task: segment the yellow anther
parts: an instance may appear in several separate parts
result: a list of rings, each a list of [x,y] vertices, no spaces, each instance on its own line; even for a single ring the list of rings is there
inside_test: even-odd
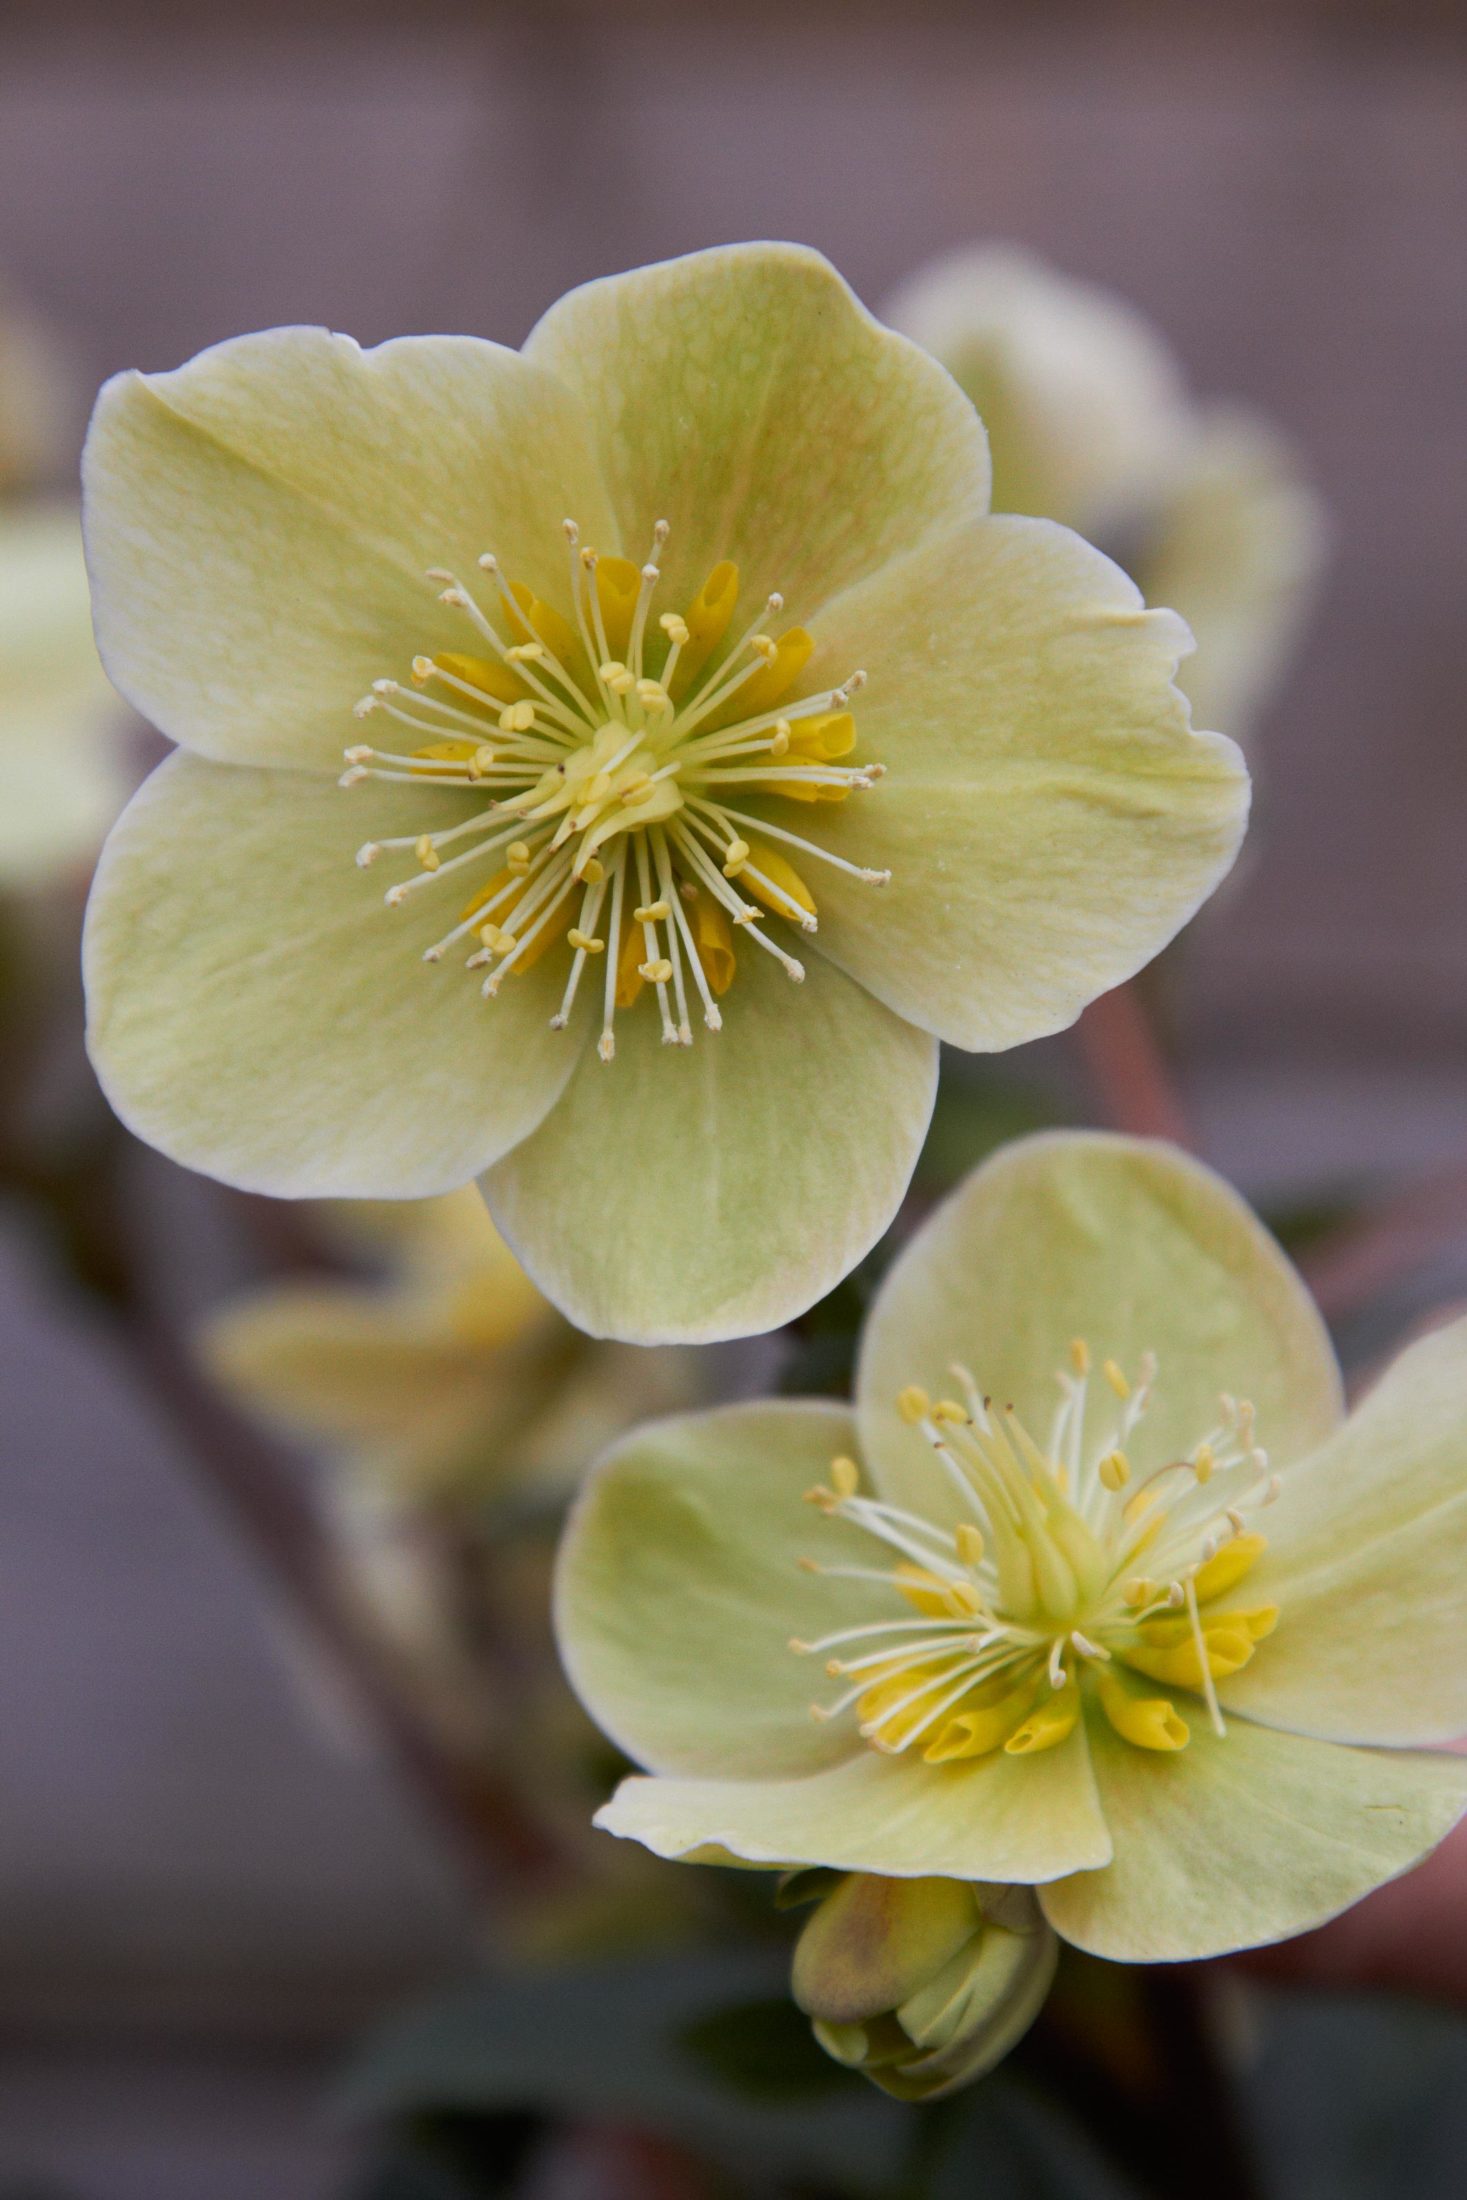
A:
[[[749,844],[741,838],[736,837],[728,843],[724,852],[723,871],[725,876],[730,877],[736,876],[748,860],[750,853]]]
[[[1199,1601],[1204,1603],[1231,1590],[1252,1568],[1267,1546],[1265,1537],[1257,1533],[1246,1533],[1234,1537],[1200,1568],[1194,1578],[1194,1587]]]
[[[771,637],[759,634],[750,638],[749,647],[768,665],[774,661],[778,653],[777,645]]]
[[[1167,1698],[1143,1698],[1133,1694],[1118,1675],[1108,1671],[1099,1674],[1097,1684],[1101,1705],[1110,1724],[1121,1737],[1137,1747],[1162,1752],[1175,1751],[1185,1747],[1190,1738],[1189,1728]]]
[[[506,955],[512,952],[518,944],[515,935],[496,924],[490,923],[482,927],[479,935],[483,944],[495,954]]]
[[[804,629],[787,630],[774,645],[763,635],[756,637],[753,645],[763,660],[762,666],[744,682],[739,691],[740,716],[754,717],[776,705],[792,687],[813,652],[813,639]]]
[[[664,613],[659,620],[659,626],[667,636],[671,644],[681,647],[689,642],[689,629],[686,622],[678,615],[673,613]]]
[[[1008,1754],[1036,1754],[1054,1747],[1066,1740],[1077,1724],[1080,1714],[1079,1689],[1072,1680],[1036,1707],[1003,1745]]]
[[[542,643],[536,641],[513,645],[506,652],[506,660],[517,663],[531,663],[543,660],[547,654]]]
[[[670,914],[670,905],[665,898],[660,898],[650,904],[638,907],[633,911],[634,921],[640,924],[653,923],[666,920]]]
[[[654,712],[661,712],[671,708],[671,698],[660,682],[649,678],[642,678],[635,683],[635,692],[637,699],[645,709]]]
[[[1131,1397],[1131,1386],[1123,1371],[1114,1359],[1108,1358],[1103,1363],[1103,1373],[1106,1381],[1117,1397],[1124,1401]]]
[[[1085,1339],[1081,1337],[1074,1337],[1070,1344],[1070,1356],[1072,1367],[1076,1375],[1082,1377],[1089,1374],[1091,1363],[1090,1349]]]
[[[640,566],[623,557],[603,553],[598,559],[596,566],[596,590],[608,644],[613,654],[623,652],[627,647],[636,606],[642,585],[642,571]]]
[[[899,1394],[896,1402],[899,1415],[909,1425],[915,1425],[928,1417],[930,1412],[930,1401],[927,1393],[918,1386],[912,1385],[904,1388]]]
[[[497,662],[454,652],[446,652],[429,661],[435,668],[481,691],[499,703],[509,703],[524,696],[524,683],[508,668]],[[414,671],[417,676],[418,663],[415,659]]]
[[[859,1470],[856,1462],[847,1455],[839,1455],[832,1459],[830,1472],[832,1485],[840,1498],[847,1499],[854,1496],[859,1486]]]
[[[590,884],[597,884],[604,880],[606,874],[605,867],[599,858],[593,856],[584,864],[578,875]]]
[[[637,966],[639,975],[650,984],[665,984],[672,976],[672,963],[663,957]]]
[[[578,928],[572,927],[567,934],[568,943],[574,950],[583,951],[590,955],[598,955],[604,951],[605,943],[602,939],[585,933]]]
[[[506,864],[510,871],[522,873],[528,869],[532,855],[527,843],[518,840],[509,844],[506,853]]]
[[[1131,1472],[1130,1465],[1124,1454],[1118,1450],[1108,1453],[1101,1461],[1097,1471],[1102,1485],[1111,1492],[1117,1492],[1129,1481]]]
[[[956,1425],[966,1424],[968,1417],[967,1408],[952,1399],[941,1399],[932,1404],[931,1417],[935,1422]]]
[[[954,1540],[960,1559],[970,1567],[976,1567],[982,1562],[986,1546],[981,1530],[973,1523],[959,1523],[954,1532]]]
[[[791,729],[788,721],[782,719],[777,722],[770,739],[770,755],[776,758],[784,756],[789,750],[791,743]]]
[[[412,676],[416,684],[422,684],[432,677],[435,669],[434,660],[427,655],[419,654],[412,659]]]
[[[496,751],[487,744],[481,744],[468,760],[468,766],[471,777],[480,777],[494,764]]]
[[[438,868],[441,860],[430,835],[424,833],[415,844],[415,854],[420,864],[425,870],[433,871]]]
[[[774,849],[761,842],[749,843],[747,886],[754,895],[777,914],[788,916],[791,904],[811,919],[816,916],[816,902],[806,883],[794,866]]]
[[[832,762],[850,754],[857,742],[854,715],[846,710],[836,712],[819,714],[796,721],[792,730],[793,747],[800,756],[813,761]]]
[[[736,970],[732,927],[722,906],[709,894],[695,891],[688,899],[690,925],[699,959],[710,991],[717,998],[721,998],[732,983]]]
[[[1015,1689],[1004,1679],[981,1684],[965,1700],[965,1708],[940,1724],[935,1738],[923,1749],[924,1760],[930,1763],[957,1761],[991,1753],[1003,1744],[1033,1700],[1034,1688],[1031,1683]]]
[[[635,685],[635,677],[625,665],[617,661],[610,661],[598,668],[602,681],[614,694],[623,695],[630,693]]]
[[[972,1583],[962,1579],[954,1579],[926,1568],[903,1562],[895,1570],[895,1576],[905,1596],[924,1617],[965,1618],[976,1616],[981,1608],[981,1601]]]
[[[500,713],[498,722],[501,731],[508,733],[522,733],[532,729],[535,719],[535,709],[533,703],[528,701],[519,701],[510,704]]]
[[[1214,1469],[1214,1454],[1206,1443],[1199,1445],[1192,1462],[1194,1473],[1199,1484],[1205,1484],[1210,1478]]]
[[[1123,1586],[1122,1594],[1127,1605],[1134,1609],[1139,1609],[1152,1602],[1157,1594],[1156,1584],[1149,1577],[1132,1577]]]
[[[562,614],[535,597],[530,588],[522,582],[510,583],[510,592],[518,611],[518,625],[525,629],[525,639],[538,639],[564,665],[571,664],[578,646],[575,630]]]

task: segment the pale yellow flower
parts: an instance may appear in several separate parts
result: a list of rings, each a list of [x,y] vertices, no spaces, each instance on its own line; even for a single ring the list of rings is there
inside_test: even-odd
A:
[[[565,1536],[557,1592],[557,1627],[571,1678],[591,1712],[650,1775],[626,1780],[597,1822],[668,1857],[1030,1885],[1059,1936],[1114,1960],[1185,1960],[1281,1938],[1320,1923],[1430,1851],[1467,1805],[1467,1760],[1440,1747],[1467,1732],[1467,1321],[1411,1346],[1348,1418],[1323,1324],[1279,1248],[1221,1180],[1170,1147],[1094,1134],[1052,1134],[1011,1145],[971,1177],[917,1234],[878,1292],[861,1344],[855,1413],[817,1401],[765,1403],[666,1421],[623,1440],[593,1474]]]
[[[1064,276],[1015,246],[1001,245],[957,251],[918,271],[888,303],[888,317],[946,364],[986,421],[993,455],[995,509],[1057,518],[1111,550],[1148,597],[1176,608],[1192,627],[1198,648],[1178,675],[1198,722],[1244,737],[1271,690],[1306,613],[1324,549],[1323,511],[1297,454],[1278,430],[1243,407],[1195,400],[1161,331],[1114,292]]]
[[[370,352],[322,330],[282,329],[225,343],[169,375],[118,377],[100,397],[86,455],[89,541],[103,654],[129,699],[181,745],[119,820],[99,869],[87,930],[90,1050],[111,1100],[138,1134],[225,1180],[279,1195],[421,1197],[479,1177],[499,1225],[538,1283],[583,1329],[641,1342],[709,1341],[777,1326],[829,1290],[889,1225],[927,1129],[940,1041],[993,1051],[1060,1028],[1169,941],[1232,864],[1247,812],[1246,773],[1226,739],[1192,732],[1172,675],[1190,637],[1075,534],[1041,521],[990,516],[984,430],[951,378],[918,348],[875,322],[818,255],[785,245],[731,246],[587,285],[552,307],[519,354],[466,337],[409,338]]]

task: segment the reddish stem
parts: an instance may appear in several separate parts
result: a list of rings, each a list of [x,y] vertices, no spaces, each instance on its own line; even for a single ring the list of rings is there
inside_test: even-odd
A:
[[[1134,981],[1100,996],[1084,1011],[1076,1028],[1079,1047],[1110,1128],[1136,1136],[1166,1139],[1190,1150],[1197,1145],[1172,1070],[1157,1041],[1152,1021]]]

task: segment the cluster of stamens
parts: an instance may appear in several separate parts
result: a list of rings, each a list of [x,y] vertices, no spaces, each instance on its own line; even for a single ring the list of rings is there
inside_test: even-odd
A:
[[[613,1059],[615,1012],[654,988],[666,1044],[691,1045],[694,996],[709,1031],[722,1027],[718,1001],[735,975],[737,938],[752,940],[798,982],[804,966],[765,928],[771,916],[809,934],[817,929],[816,899],[785,850],[880,885],[890,874],[859,868],[807,836],[740,806],[745,801],[837,802],[881,777],[882,765],[843,763],[856,744],[849,704],[866,676],[858,670],[834,689],[794,696],[814,643],[803,630],[765,631],[784,605],[772,594],[749,629],[727,642],[739,587],[733,566],[719,565],[684,613],[651,614],[668,527],[659,521],[648,561],[639,568],[585,546],[566,521],[571,620],[506,578],[493,554],[478,560],[494,591],[488,611],[456,575],[434,570],[443,603],[466,614],[481,653],[416,657],[410,687],[383,677],[355,707],[359,718],[380,713],[407,729],[396,747],[349,746],[343,787],[374,779],[483,794],[485,805],[441,828],[365,844],[356,860],[367,867],[387,851],[415,856],[420,871],[387,890],[391,908],[492,861],[493,871],[423,958],[431,964],[462,942],[485,999],[563,939],[572,960],[554,1026],[566,1026],[587,965],[605,956],[601,1058]]]
[[[1028,1755],[1064,1741],[1093,1694],[1113,1728],[1136,1746],[1159,1750],[1185,1747],[1190,1731],[1169,1696],[1146,1692],[1155,1683],[1203,1697],[1215,1733],[1226,1732],[1215,1683],[1240,1669],[1277,1621],[1277,1608],[1223,1609],[1219,1604],[1260,1557],[1265,1539],[1247,1526],[1247,1512],[1272,1502],[1280,1487],[1255,1439],[1252,1405],[1224,1394],[1217,1423],[1187,1453],[1138,1476],[1127,1449],[1147,1409],[1157,1372],[1147,1354],[1133,1382],[1112,1359],[1099,1372],[1115,1407],[1101,1440],[1087,1441],[1087,1398],[1093,1383],[1090,1349],[1078,1338],[1059,1380],[1061,1395],[1046,1449],[1037,1445],[1011,1406],[996,1407],[961,1366],[950,1370],[962,1397],[934,1400],[914,1386],[896,1401],[903,1420],[927,1440],[963,1516],[951,1527],[864,1494],[856,1462],[842,1456],[807,1499],[828,1515],[851,1523],[896,1555],[896,1563],[869,1567],[801,1559],[807,1572],[871,1582],[908,1608],[790,1647],[826,1658],[826,1673],[847,1684],[836,1700],[811,1707],[820,1720],[855,1710],[861,1735],[880,1751],[917,1749],[931,1763],[977,1756],[997,1748]]]

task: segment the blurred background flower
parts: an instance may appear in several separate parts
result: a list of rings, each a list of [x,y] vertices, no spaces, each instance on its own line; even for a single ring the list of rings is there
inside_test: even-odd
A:
[[[68,372],[58,342],[8,297],[0,293],[0,891],[34,888],[87,864],[122,802],[126,782],[118,728],[119,706],[102,672],[93,643],[89,595],[76,505],[43,493],[69,465]]]
[[[1192,626],[1198,649],[1178,674],[1197,724],[1247,739],[1294,642],[1320,568],[1325,536],[1323,507],[1288,439],[1263,416],[1242,405],[1193,398],[1165,334],[1113,291],[1069,278],[1012,245],[955,251],[919,271],[886,301],[886,318],[943,360],[988,426],[994,469],[993,508],[1061,520],[1112,552],[1138,582],[1148,602],[1178,609]]]

